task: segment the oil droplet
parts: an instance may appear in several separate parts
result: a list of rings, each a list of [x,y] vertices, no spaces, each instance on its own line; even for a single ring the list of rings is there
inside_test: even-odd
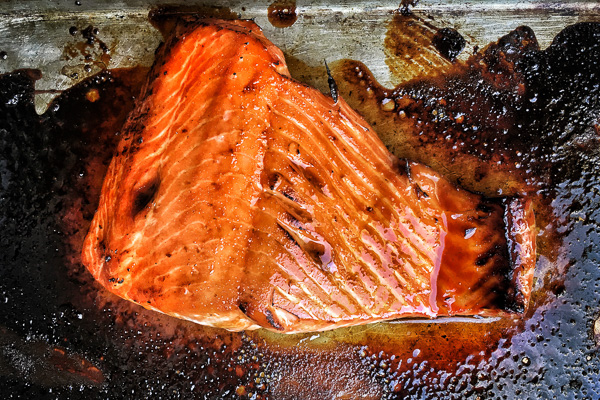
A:
[[[236,388],[236,393],[238,396],[242,396],[246,394],[246,391],[245,386],[241,385]]]
[[[388,98],[384,98],[381,103],[382,105],[382,110],[387,111],[394,111],[395,107],[395,103],[393,99]]]
[[[100,95],[98,90],[95,88],[91,89],[86,93],[86,99],[91,102],[95,102],[100,99]]]
[[[296,22],[297,18],[296,8],[296,4],[294,0],[275,0],[268,8],[268,19],[271,24],[275,27],[279,28],[283,28],[291,26]]]

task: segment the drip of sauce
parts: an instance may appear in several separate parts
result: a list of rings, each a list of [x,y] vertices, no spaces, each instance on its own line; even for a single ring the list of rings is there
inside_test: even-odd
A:
[[[275,27],[280,28],[284,28],[292,26],[296,22],[297,18],[296,8],[296,4],[295,0],[275,0],[268,8],[268,19],[271,24]]]

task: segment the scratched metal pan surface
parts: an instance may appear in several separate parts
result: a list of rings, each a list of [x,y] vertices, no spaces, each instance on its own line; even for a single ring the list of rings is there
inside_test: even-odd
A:
[[[600,399],[600,200],[598,144],[600,65],[591,60],[573,88],[583,91],[577,120],[566,119],[570,141],[562,141],[560,131],[546,158],[559,164],[550,189],[539,190],[542,222],[533,296],[528,312],[509,318],[460,318],[394,321],[319,333],[279,335],[263,331],[232,333],[188,323],[140,308],[104,292],[79,263],[80,245],[98,200],[99,188],[122,122],[131,109],[162,35],[148,19],[149,11],[163,15],[199,15],[254,19],[268,38],[284,51],[294,77],[328,92],[324,61],[331,64],[342,94],[373,123],[378,114],[369,110],[369,99],[360,99],[361,79],[354,90],[343,66],[358,60],[382,87],[392,88],[429,75],[451,73],[454,63],[467,63],[470,56],[524,24],[534,31],[541,54],[565,28],[582,22],[600,22],[600,5],[593,1],[549,3],[530,1],[422,1],[405,9],[410,23],[404,26],[398,2],[338,1],[272,2],[199,2],[169,1],[168,8],[152,1],[4,1],[0,2],[0,150],[0,394],[2,398],[172,399],[205,398],[327,399],[460,398],[487,399]],[[466,45],[453,63],[443,59],[429,43],[405,53],[397,38],[413,38],[401,29],[416,26],[424,36],[443,28],[457,29]],[[296,22],[282,29],[268,15],[273,6],[295,6]],[[585,25],[594,36],[597,26]],[[591,43],[590,55],[599,50]]]

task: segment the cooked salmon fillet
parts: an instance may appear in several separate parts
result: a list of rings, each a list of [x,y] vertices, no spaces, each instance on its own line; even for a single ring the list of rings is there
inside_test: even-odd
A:
[[[522,310],[528,302],[535,259],[534,221],[530,202],[518,199],[493,202],[456,187],[425,165],[393,158],[368,124],[340,98],[336,100],[290,78],[282,52],[267,40],[253,21],[205,21],[179,25],[158,53],[140,102],[122,130],[123,137],[106,175],[99,205],[83,247],[83,262],[105,289],[145,307],[202,324],[233,330],[264,328],[286,333],[322,330],[406,317],[431,317],[451,315],[495,315]]]

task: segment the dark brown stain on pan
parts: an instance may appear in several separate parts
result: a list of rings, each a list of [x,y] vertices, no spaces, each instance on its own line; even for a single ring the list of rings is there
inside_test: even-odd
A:
[[[79,262],[79,247],[97,204],[102,179],[118,140],[120,127],[134,102],[146,72],[142,70],[107,71],[83,82],[56,99],[45,114],[38,117],[33,106],[34,85],[30,76],[22,72],[0,76],[0,326],[0,334],[11,340],[0,341],[0,392],[27,398],[147,398],[268,398],[272,399],[371,398],[597,398],[600,394],[599,354],[594,328],[600,315],[600,204],[598,139],[600,32],[598,24],[581,24],[566,28],[545,52],[521,42],[532,36],[523,28],[482,53],[492,60],[479,62],[494,68],[457,71],[406,83],[392,90],[377,86],[360,64],[343,64],[333,71],[343,97],[350,100],[385,138],[385,128],[396,125],[397,134],[416,135],[428,158],[435,161],[458,182],[491,195],[499,195],[489,174],[499,170],[515,184],[502,186],[533,195],[546,218],[540,232],[556,231],[558,235],[539,256],[533,302],[528,314],[514,319],[421,321],[382,323],[321,333],[285,336],[264,332],[232,333],[191,324],[148,311],[102,292]],[[46,384],[28,372],[25,346],[42,342],[92,366],[92,379],[66,374],[72,385]],[[479,168],[498,155],[484,149],[494,145],[504,158],[494,169]],[[476,161],[452,175],[449,171],[464,154]],[[498,90],[500,99],[516,99],[497,112],[492,98]],[[493,114],[477,114],[480,101]],[[493,79],[477,86],[477,74]],[[514,132],[504,118],[514,118]]]
[[[268,13],[268,19],[271,24],[275,27],[280,28],[285,28],[293,25],[297,21],[296,2],[293,0],[277,0],[270,4],[267,11]]]
[[[395,13],[388,24],[388,29],[385,36],[384,45],[385,62],[393,76],[394,81],[399,82],[433,73],[439,74],[444,72],[451,67],[452,63],[447,59],[440,55],[439,51],[432,45],[438,31],[436,27],[415,14],[409,13]]]
[[[69,33],[75,39],[66,43],[62,53],[62,60],[80,60],[79,64],[68,66],[64,66],[61,70],[62,74],[76,80],[110,67],[111,57],[111,52],[117,44],[115,43],[108,44],[101,39],[102,35],[98,27],[91,25],[84,27],[70,26]]]
[[[435,34],[431,42],[442,56],[450,61],[454,61],[459,54],[461,53],[465,46],[466,42],[464,38],[456,29],[450,28],[442,28]]]

